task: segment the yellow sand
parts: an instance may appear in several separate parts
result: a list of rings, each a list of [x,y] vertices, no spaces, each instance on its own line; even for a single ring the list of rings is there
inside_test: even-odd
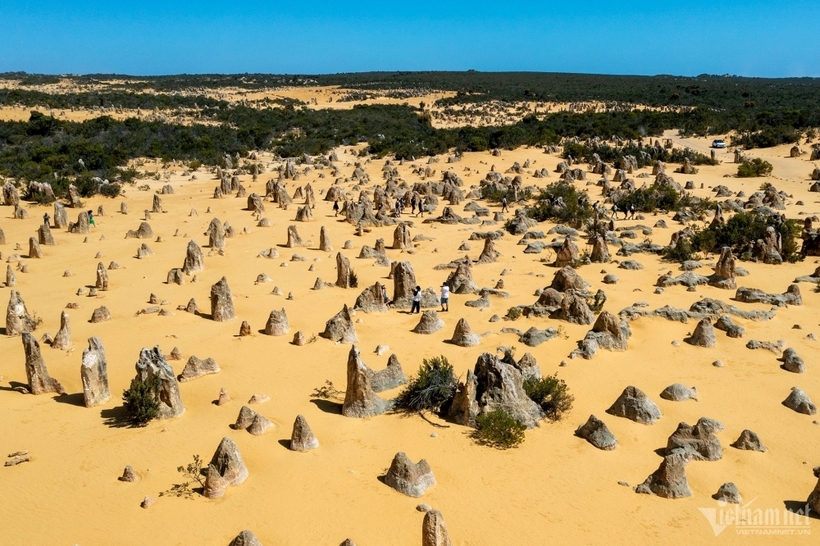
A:
[[[87,200],[85,209],[106,208],[89,237],[55,231],[56,247],[44,247],[44,259],[24,259],[30,272],[17,274],[19,290],[30,311],[44,320],[36,335],[57,332],[61,310],[71,301],[72,350],[41,348],[50,373],[66,387],[67,397],[23,395],[10,389],[26,379],[20,337],[0,338],[0,453],[29,450],[31,462],[0,470],[2,542],[46,545],[226,545],[242,528],[254,531],[264,545],[336,545],[348,536],[360,545],[420,545],[421,501],[443,512],[455,545],[625,544],[759,544],[768,539],[738,534],[732,525],[717,538],[700,509],[718,507],[710,497],[723,482],[735,482],[749,508],[783,512],[785,501],[804,501],[813,487],[820,426],[779,404],[796,385],[820,402],[816,341],[805,340],[807,333],[819,334],[813,285],[801,284],[805,306],[779,309],[774,321],[757,323],[735,319],[747,329],[745,339],[729,339],[720,331],[716,349],[674,345],[696,326],[649,318],[634,321],[627,353],[601,351],[592,361],[566,359],[588,328],[547,319],[487,322],[492,314],[505,315],[508,307],[535,302],[534,291],[552,282],[554,254],[527,255],[510,234],[497,243],[499,262],[473,268],[478,286],[494,286],[504,268],[508,301],[492,297],[493,307],[482,311],[462,305],[473,296],[453,295],[443,331],[427,337],[409,332],[419,318],[393,309],[387,314],[356,313],[359,347],[368,366],[383,369],[389,355],[372,354],[377,344],[388,344],[410,376],[424,359],[445,354],[462,377],[481,353],[505,345],[534,354],[544,374],[559,373],[576,397],[573,410],[561,421],[530,430],[520,448],[502,451],[473,444],[467,428],[441,421],[391,415],[362,420],[342,417],[333,402],[312,401],[311,392],[328,380],[343,391],[349,347],[320,339],[301,348],[290,344],[293,332],[316,335],[345,302],[351,306],[361,289],[379,280],[392,288],[387,269],[357,258],[361,246],[383,238],[390,247],[393,227],[378,228],[358,239],[352,225],[339,221],[319,193],[333,182],[329,170],[314,170],[287,188],[311,182],[319,199],[313,223],[294,223],[296,203],[286,212],[266,202],[271,228],[257,228],[243,198],[212,199],[215,176],[203,171],[191,182],[178,167],[169,178],[177,193],[162,196],[165,212],[148,221],[163,242],[145,241],[156,254],[144,260],[134,258],[141,241],[123,238],[127,230],[136,229],[164,181],[149,181],[151,192],[128,187],[124,198]],[[156,345],[167,355],[177,346],[184,360],[170,362],[178,374],[190,355],[215,358],[223,372],[180,385],[187,412],[178,419],[153,422],[141,429],[111,427],[110,421],[122,415],[120,395],[131,379],[140,348]],[[691,463],[686,470],[694,497],[677,501],[636,494],[618,481],[639,485],[662,461],[657,453],[681,420],[692,424],[702,415],[724,422],[722,461]],[[619,270],[616,264],[582,266],[578,273],[609,296],[606,308],[615,313],[636,301],[687,308],[701,296],[729,301],[734,292],[700,286],[695,294],[677,286],[653,295],[656,278],[676,266],[641,253],[632,257],[646,266],[642,271]],[[176,469],[197,454],[208,460],[224,435],[234,439],[251,473],[247,481],[218,500],[163,497],[146,511],[139,502],[183,481]],[[456,250],[472,233],[501,227],[425,224],[409,216],[412,237],[422,233],[436,240],[418,243],[413,254],[387,249],[390,260],[411,260],[422,287],[438,287],[449,272],[432,268],[464,254]],[[181,266],[189,239],[206,244],[203,233],[214,216],[235,226],[238,236],[228,240],[225,256],[207,256],[197,284],[165,285],[167,270]],[[785,158],[789,147],[752,151],[776,165],[771,183],[791,194],[789,215],[820,213],[815,194],[808,194],[809,161]],[[502,173],[516,161],[553,171],[560,157],[522,148],[493,158],[489,153],[467,154],[461,163],[432,165],[438,172],[451,166],[468,186],[476,185],[493,164]],[[107,354],[112,400],[100,408],[83,408],[79,366],[89,336],[100,336]],[[438,483],[419,499],[405,497],[378,481],[397,451],[429,461]],[[604,413],[626,385],[637,385],[659,404],[664,417],[651,427]],[[783,293],[794,277],[812,273],[816,259],[779,266],[742,263],[751,273],[737,284]],[[351,239],[354,249],[343,251],[359,275],[360,289],[311,291],[315,279],[336,280],[334,253],[317,251],[320,226],[325,227],[336,250]],[[233,292],[238,318],[222,324],[175,309],[193,297],[207,314],[210,285],[225,275]],[[766,180],[723,178],[736,170],[728,150],[718,155],[725,163],[690,176],[672,174],[677,181],[694,180],[701,196],[720,183],[750,195]],[[28,220],[10,220],[11,209],[4,206],[5,259],[20,242],[22,255],[48,207],[30,206]],[[276,428],[259,438],[228,427],[253,393],[268,394],[272,400],[253,408],[276,423]],[[748,339],[783,340],[807,361],[808,373],[798,376],[781,370],[773,352],[745,349]],[[606,422],[621,443],[615,451],[601,452],[572,434],[593,412]],[[317,451],[296,454],[285,447],[295,415],[303,413],[322,445]],[[117,260],[124,268],[110,272],[110,290],[93,299],[75,296],[78,288],[94,284],[96,263]],[[531,349],[502,327],[527,328],[561,327],[564,336]],[[461,316],[479,333],[487,333],[477,348],[461,348],[445,343]],[[659,399],[660,390],[676,381],[699,388],[700,402],[673,403]],[[279,338],[260,334],[270,310],[286,308],[292,334]],[[768,453],[745,452],[728,447],[746,427],[758,432]],[[152,292],[166,301],[174,316],[139,315]],[[282,248],[290,224],[315,245],[301,249]],[[90,325],[91,311],[102,304],[111,310],[113,321]],[[678,226],[667,217],[668,229],[655,229],[650,239],[665,245]],[[352,174],[354,155],[339,149],[341,175]],[[136,484],[116,480],[126,465],[133,465],[140,478]],[[263,193],[268,171],[254,183],[242,176],[247,191]],[[381,182],[381,160],[366,164],[373,185]],[[221,408],[212,403],[223,386],[234,400]],[[418,182],[409,162],[397,168],[405,181]],[[603,269],[621,278],[616,286],[602,285]],[[258,251],[277,246],[279,259],[257,258]],[[654,225],[661,215],[639,221],[618,221],[618,225]],[[253,337],[237,336],[242,319],[251,322]],[[295,296],[292,302],[270,294],[275,285]],[[706,151],[707,140],[685,140],[680,143]],[[256,275],[265,272],[274,282],[255,286]],[[470,258],[478,257],[482,241],[471,241]],[[525,183],[543,185],[558,178],[546,179],[525,178]],[[816,520],[798,530],[820,533]],[[308,262],[288,262],[294,253],[308,256]],[[118,213],[122,199],[129,205],[129,215]],[[148,161],[143,167],[152,173],[161,166]],[[737,304],[746,310],[766,306]],[[588,187],[594,201],[599,188]],[[69,208],[71,222],[79,211]]]

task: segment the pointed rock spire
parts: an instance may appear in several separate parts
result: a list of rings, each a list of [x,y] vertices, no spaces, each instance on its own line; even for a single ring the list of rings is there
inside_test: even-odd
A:
[[[39,344],[35,338],[28,332],[22,332],[22,339],[25,355],[25,366],[29,389],[31,393],[36,395],[50,393],[65,394],[65,391],[60,383],[49,376],[46,365],[42,357]]]
[[[204,496],[211,499],[223,496],[227,487],[242,484],[247,478],[249,473],[235,443],[229,438],[225,437],[221,441],[208,466],[206,479],[203,491]]]
[[[110,393],[107,372],[107,361],[104,349],[101,340],[95,336],[88,339],[88,347],[82,354],[81,374],[85,407],[92,407],[106,403],[110,398]]]

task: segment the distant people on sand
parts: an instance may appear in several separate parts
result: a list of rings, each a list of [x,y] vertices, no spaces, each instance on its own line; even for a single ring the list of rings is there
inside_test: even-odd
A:
[[[45,213],[43,217],[43,223],[48,226],[50,222],[50,217],[48,213]]]
[[[502,196],[501,205],[502,205],[501,212],[505,212],[508,211],[508,202],[506,196],[504,196],[503,198]]]
[[[95,221],[93,216],[93,212],[89,210],[87,213],[90,227],[91,226],[96,226]]]
[[[634,219],[636,209],[634,204],[631,204],[629,208],[629,217],[632,219]]]
[[[339,199],[335,200],[333,206],[334,216],[338,216],[339,211],[340,209],[338,200]]]
[[[441,308],[442,312],[449,311],[449,300],[450,290],[449,286],[445,283],[446,284],[442,284],[440,291],[440,297],[442,309]]]
[[[416,313],[416,314],[420,313],[421,291],[420,286],[416,286],[413,291],[412,307],[410,312],[411,314]]]

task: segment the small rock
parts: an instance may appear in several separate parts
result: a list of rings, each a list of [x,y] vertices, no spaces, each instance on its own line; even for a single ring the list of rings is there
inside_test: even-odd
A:
[[[118,479],[119,481],[128,482],[136,482],[138,478],[133,468],[129,465],[125,467],[122,475]]]

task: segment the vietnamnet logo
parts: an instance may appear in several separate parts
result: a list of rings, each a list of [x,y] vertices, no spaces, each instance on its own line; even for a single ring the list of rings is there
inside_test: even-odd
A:
[[[743,505],[734,504],[718,501],[716,507],[698,509],[706,517],[716,537],[729,528],[734,528],[735,533],[741,535],[811,535],[810,518],[810,509],[808,504],[797,509],[785,508],[780,509],[770,508],[757,508],[752,506],[756,498]]]

